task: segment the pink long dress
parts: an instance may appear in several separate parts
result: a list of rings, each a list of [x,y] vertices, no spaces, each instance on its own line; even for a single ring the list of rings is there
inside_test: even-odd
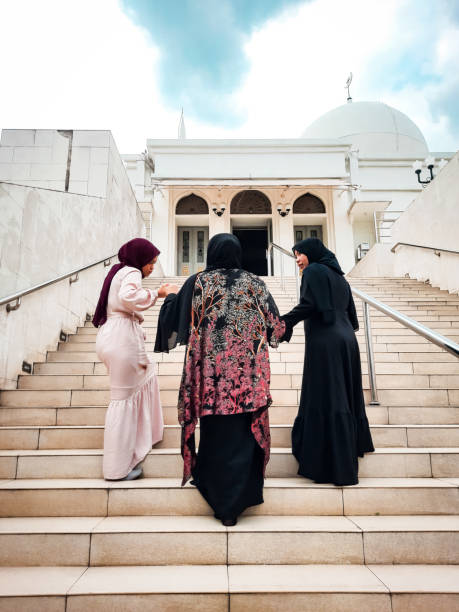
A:
[[[96,340],[96,351],[99,359],[106,365],[110,378],[110,403],[107,410],[105,422],[103,471],[105,479],[120,479],[126,476],[139,462],[143,461],[153,445],[163,439],[163,420],[158,383],[154,363],[150,361],[145,349],[145,336],[140,324],[144,319],[141,312],[154,305],[158,297],[156,291],[142,288],[142,275],[138,269],[127,266],[118,271],[113,278],[110,288],[107,307],[107,321],[99,329]]]

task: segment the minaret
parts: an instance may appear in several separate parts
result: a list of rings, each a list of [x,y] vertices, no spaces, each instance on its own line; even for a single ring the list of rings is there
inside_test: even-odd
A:
[[[181,114],[178,129],[178,139],[186,139],[186,132],[184,118],[184,114],[183,109],[182,107]]]

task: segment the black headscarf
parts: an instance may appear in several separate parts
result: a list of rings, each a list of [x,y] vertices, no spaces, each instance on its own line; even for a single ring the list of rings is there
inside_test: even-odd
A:
[[[329,274],[327,268],[335,273],[342,275],[344,274],[338,262],[334,253],[327,249],[320,239],[316,238],[308,238],[297,243],[293,246],[292,250],[306,255],[310,264],[304,269],[302,280],[302,293],[308,286],[313,295],[316,307],[320,314],[324,324],[334,324],[336,317],[332,297]]]
[[[338,262],[334,253],[325,247],[325,246],[321,240],[317,238],[309,238],[299,242],[294,245],[292,250],[306,255],[310,264],[317,263],[327,266],[336,272],[342,275],[344,274]]]
[[[178,344],[187,344],[188,340],[191,317],[191,305],[197,273],[188,278],[178,293],[167,296],[160,310],[156,339],[154,348],[155,352],[167,352],[172,349]],[[214,236],[209,242],[207,250],[207,267],[201,274],[217,269],[241,269],[242,253],[242,247],[237,237],[227,233],[221,233]]]
[[[242,262],[242,248],[239,239],[232,234],[226,233],[219,233],[212,237],[208,244],[207,253],[207,263],[206,270],[223,269],[234,269],[241,268]]]

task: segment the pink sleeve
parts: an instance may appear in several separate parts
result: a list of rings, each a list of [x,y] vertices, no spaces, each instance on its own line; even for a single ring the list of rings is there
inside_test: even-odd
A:
[[[128,311],[143,311],[155,304],[157,297],[157,291],[147,289],[142,287],[141,280],[141,275],[140,271],[134,271],[127,274],[121,282],[121,284],[118,296],[124,308]]]

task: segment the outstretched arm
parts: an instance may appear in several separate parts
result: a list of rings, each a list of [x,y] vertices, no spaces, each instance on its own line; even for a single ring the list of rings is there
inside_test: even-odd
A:
[[[191,317],[191,302],[196,274],[188,278],[178,293],[168,293],[160,310],[154,352],[168,352],[174,348],[178,344],[186,344],[188,340],[189,330],[189,325]]]
[[[289,342],[293,332],[293,328],[298,322],[303,321],[310,317],[315,308],[313,297],[309,289],[305,288],[300,299],[300,302],[289,312],[281,316],[281,320],[285,322],[286,326],[286,331],[282,340]]]

